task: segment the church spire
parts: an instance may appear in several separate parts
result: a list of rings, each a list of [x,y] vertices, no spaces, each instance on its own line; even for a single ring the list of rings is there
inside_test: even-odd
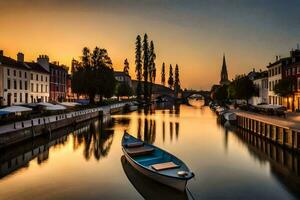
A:
[[[227,68],[226,63],[225,54],[223,54],[223,62],[221,72],[221,77],[220,84],[223,85],[229,83],[228,76]]]

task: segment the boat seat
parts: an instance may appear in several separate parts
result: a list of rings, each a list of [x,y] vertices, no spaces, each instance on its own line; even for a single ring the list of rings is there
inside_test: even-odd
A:
[[[165,170],[170,169],[176,168],[180,167],[180,166],[172,162],[167,162],[163,163],[160,163],[152,165],[150,166],[157,171]]]
[[[126,144],[126,147],[129,148],[140,147],[144,145],[144,143],[139,141],[135,142],[133,142]]]
[[[135,156],[146,155],[152,153],[154,150],[154,148],[146,146],[143,146],[139,147],[135,147],[129,148],[125,148],[126,152],[131,156]]]

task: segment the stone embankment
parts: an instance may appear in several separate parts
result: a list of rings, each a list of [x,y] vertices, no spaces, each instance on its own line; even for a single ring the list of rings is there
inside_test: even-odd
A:
[[[121,102],[123,103],[118,103],[101,107],[83,110],[68,113],[37,118],[29,120],[17,122],[0,127],[0,148],[35,137],[41,135],[46,134],[50,134],[50,137],[52,131],[68,126],[77,124],[84,121],[94,118],[100,117],[121,111],[128,102]]]

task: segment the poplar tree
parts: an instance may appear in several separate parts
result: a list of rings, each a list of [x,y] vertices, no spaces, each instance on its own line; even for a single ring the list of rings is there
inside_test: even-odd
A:
[[[174,84],[173,73],[172,65],[170,64],[169,72],[169,76],[168,83],[170,89],[172,89]]]
[[[154,48],[154,44],[152,40],[150,43],[149,56],[149,73],[150,85],[150,89],[149,96],[150,94],[150,99],[151,101],[152,91],[153,83],[155,82],[156,74],[156,67],[155,62],[156,56]]]
[[[162,86],[163,84],[165,87],[165,63],[163,63],[162,66],[161,79]]]
[[[179,72],[179,68],[177,64],[176,65],[175,70],[175,74],[174,89],[175,97],[179,96],[178,95],[179,89],[180,91],[180,87]]]
[[[148,93],[149,95],[148,86],[148,79],[149,63],[149,52],[148,35],[146,34],[144,35],[143,44],[143,70],[144,86],[144,100],[148,101]]]
[[[139,34],[136,39],[136,41],[135,46],[136,44],[135,53],[135,59],[136,69],[135,67],[136,77],[138,82],[137,83],[136,94],[139,101],[141,99],[142,89],[142,83],[141,85],[142,77],[142,47],[141,38]]]

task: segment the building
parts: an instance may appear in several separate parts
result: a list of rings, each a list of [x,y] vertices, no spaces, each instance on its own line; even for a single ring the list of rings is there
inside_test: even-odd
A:
[[[40,102],[48,102],[49,100],[49,91],[50,77],[49,72],[42,67],[42,66],[37,63],[31,62],[25,62],[25,66],[26,64],[30,69],[30,101],[31,103]]]
[[[23,64],[24,59],[24,55],[19,52],[17,56],[17,60],[7,57],[3,55],[3,51],[1,49],[0,54],[0,106],[7,106],[26,103],[30,103],[29,98],[30,89],[29,85],[30,79],[30,68]]]
[[[270,104],[281,105],[285,105],[284,98],[279,96],[274,93],[274,86],[282,79],[285,72],[286,67],[289,63],[290,58],[288,57],[284,58],[280,58],[277,56],[275,62],[271,63],[267,66],[268,72],[268,103]]]
[[[132,89],[132,83],[131,76],[128,74],[124,72],[120,71],[115,71],[114,74],[116,80],[120,83],[124,83],[128,84]]]
[[[295,110],[300,110],[300,50],[298,49],[290,51],[290,57],[289,61],[286,66],[283,76],[283,78],[287,78],[292,80],[293,84],[293,95],[287,98],[285,98],[285,102],[286,102],[285,106],[289,109],[294,111]]]
[[[67,85],[67,77],[68,71],[67,67],[60,65],[56,62],[52,63],[49,62],[49,57],[46,55],[40,55],[37,59],[37,63],[41,65],[46,71],[50,72],[50,81],[49,86],[50,84],[49,97],[49,101],[62,101],[66,99]]]
[[[220,85],[222,85],[229,84],[230,82],[228,78],[227,66],[226,64],[225,55],[223,55],[223,61],[222,65],[221,74]]]
[[[254,85],[255,85],[258,90],[258,92],[257,96],[253,96],[250,100],[250,104],[254,105],[263,104],[267,104],[268,102],[268,71],[265,71],[261,72],[256,72],[255,76],[253,76],[252,75]],[[253,75],[253,73],[251,74]]]

